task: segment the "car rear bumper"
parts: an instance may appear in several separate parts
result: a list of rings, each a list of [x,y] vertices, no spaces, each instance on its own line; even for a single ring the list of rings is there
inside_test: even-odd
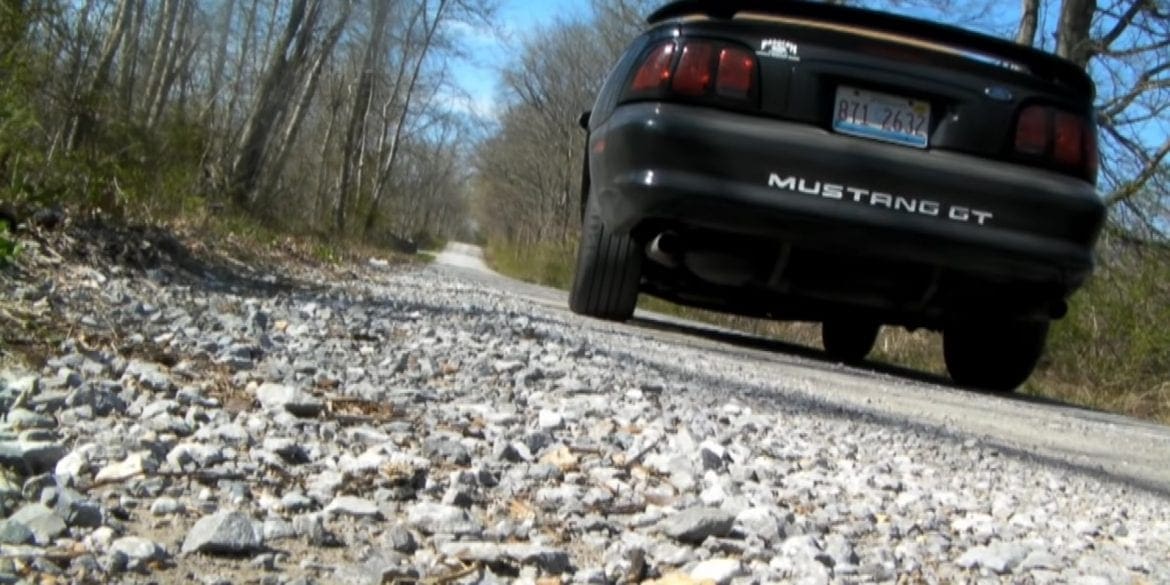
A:
[[[815,127],[691,106],[657,103],[624,104],[591,136],[590,170],[593,196],[598,196],[603,219],[612,230],[635,233],[650,226],[679,225],[774,240],[828,252],[914,262],[997,279],[1058,285],[1068,293],[1081,285],[1093,268],[1092,250],[1106,213],[1093,187],[1083,181],[1046,171],[950,152],[919,150],[834,134]]]

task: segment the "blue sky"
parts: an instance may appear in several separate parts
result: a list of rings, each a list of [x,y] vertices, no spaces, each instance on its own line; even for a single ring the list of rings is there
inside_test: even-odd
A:
[[[517,52],[526,32],[550,23],[558,17],[586,16],[589,12],[589,3],[582,0],[500,0],[493,30],[460,26],[454,32],[457,41],[466,48],[469,57],[451,60],[450,64],[455,82],[465,94],[467,98],[453,98],[463,102],[457,108],[472,112],[482,119],[493,119],[498,101],[497,88],[500,70]]]

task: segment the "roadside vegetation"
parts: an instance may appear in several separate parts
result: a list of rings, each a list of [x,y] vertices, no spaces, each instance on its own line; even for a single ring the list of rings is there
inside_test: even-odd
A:
[[[1059,15],[1042,19],[1039,0],[1025,0],[1019,13],[999,10],[992,3],[913,0],[894,3],[882,0],[862,5],[918,14],[979,29],[1060,54],[1087,68],[1097,81],[1103,158],[1100,189],[1110,208],[1111,224],[1100,244],[1097,275],[1073,301],[1070,316],[1054,326],[1047,355],[1024,392],[1080,405],[1170,422],[1170,295],[1170,164],[1170,128],[1165,121],[1170,108],[1170,63],[1164,39],[1170,38],[1170,18],[1165,9],[1140,0],[1103,3],[1067,0],[1048,8]],[[562,21],[531,34],[519,59],[506,73],[504,90],[510,100],[496,132],[477,149],[477,218],[488,242],[488,261],[499,271],[526,280],[566,288],[571,280],[575,259],[584,133],[564,123],[590,107],[606,69],[641,29],[643,16],[660,3],[648,0],[593,0],[593,16],[577,21]],[[922,331],[910,333],[886,327],[872,356],[875,360],[937,374],[944,374],[940,335]],[[644,299],[641,306],[812,347],[819,346],[819,328],[814,325],[769,322],[723,316]]]
[[[410,251],[466,231],[466,145],[476,128],[459,110],[444,60],[458,50],[452,40],[456,24],[487,25],[492,4],[479,0],[339,0],[0,0],[0,209],[13,219],[13,230],[37,209],[64,208],[74,217],[166,224],[203,236],[227,235],[252,239],[254,244],[277,244],[291,236],[311,240],[324,260],[334,256],[340,248],[361,245]]]
[[[10,264],[15,255],[17,250],[17,244],[11,237],[9,231],[9,226],[7,220],[0,220],[0,267]]]

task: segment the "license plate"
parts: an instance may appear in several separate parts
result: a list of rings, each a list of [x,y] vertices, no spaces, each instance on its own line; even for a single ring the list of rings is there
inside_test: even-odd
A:
[[[924,149],[929,146],[930,104],[924,101],[844,86],[839,86],[836,93],[833,128],[835,132]]]

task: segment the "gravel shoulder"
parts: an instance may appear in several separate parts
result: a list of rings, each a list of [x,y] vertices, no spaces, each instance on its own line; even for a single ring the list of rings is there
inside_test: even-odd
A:
[[[855,368],[832,362],[815,350],[640,310],[629,326],[585,321],[583,326],[706,353],[704,357],[732,359],[755,375],[758,383],[775,391],[778,401],[797,401],[830,416],[845,415],[868,416],[893,426],[916,427],[958,437],[973,438],[1016,455],[1170,496],[1170,428],[1159,424],[1022,395],[1000,395],[955,388],[945,379],[873,363],[870,368]],[[485,287],[523,298],[561,315],[566,321],[577,323],[580,319],[568,313],[564,292],[511,280],[471,260],[483,256],[478,248],[456,243],[437,262],[436,270],[481,283]],[[651,351],[638,355],[629,352],[629,358],[668,368],[678,368],[669,352]]]
[[[976,394],[892,372],[848,368],[824,361],[812,352],[646,313],[627,326],[584,320],[566,312],[559,292],[505,280],[485,269],[470,247],[450,247],[429,267],[402,267],[376,261],[331,270],[310,266],[237,275],[174,259],[170,251],[148,263],[70,253],[82,239],[63,237],[33,248],[0,276],[0,298],[9,317],[64,322],[59,342],[40,349],[44,365],[33,370],[9,359],[0,380],[0,582],[240,583],[526,582],[821,583],[919,582],[1169,583],[1170,432],[1161,426],[1034,400]]]

